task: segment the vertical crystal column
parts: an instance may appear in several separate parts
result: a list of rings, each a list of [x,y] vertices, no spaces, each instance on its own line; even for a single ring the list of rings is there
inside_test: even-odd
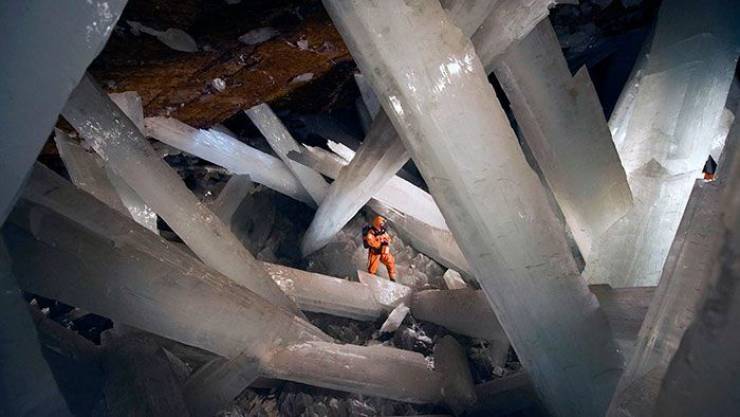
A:
[[[325,0],[324,4],[345,40],[361,70],[365,74],[421,172],[511,341],[545,402],[556,416],[595,416],[604,414],[621,369],[621,359],[602,311],[577,272],[562,230],[548,204],[541,184],[526,162],[512,130],[469,40],[452,24],[438,3],[418,0],[392,4],[365,0]]]
[[[695,180],[712,148],[712,139],[717,129],[734,74],[737,57],[736,21],[740,16],[737,2],[726,0],[703,3],[686,0],[669,0],[662,3],[653,39],[632,110],[623,128],[626,133],[617,148],[626,171],[635,203],[625,216],[594,240],[595,244],[583,274],[593,283],[606,282],[615,287],[657,285],[665,261]]]
[[[297,308],[270,278],[261,266],[222,222],[188,190],[180,178],[154,151],[146,139],[137,128],[96,84],[90,76],[86,75],[72,94],[63,111],[63,115],[93,147],[113,171],[127,182],[173,229],[205,263],[242,285],[276,304],[298,312]]]
[[[493,69],[509,100],[519,127],[562,211],[583,256],[588,257],[594,236],[599,236],[613,223],[625,214],[632,204],[631,194],[625,173],[614,145],[600,103],[585,67],[572,77],[549,19],[544,19],[523,39],[513,44],[508,51],[494,61]]]

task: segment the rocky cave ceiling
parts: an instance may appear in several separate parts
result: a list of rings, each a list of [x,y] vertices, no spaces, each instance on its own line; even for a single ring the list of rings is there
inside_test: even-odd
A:
[[[193,126],[209,127],[233,118],[240,119],[239,111],[264,101],[281,112],[304,114],[328,113],[341,109],[352,109],[354,100],[359,94],[352,78],[357,67],[319,0],[130,0],[108,44],[90,68],[93,75],[111,92],[137,91],[143,98],[146,116],[169,115]],[[586,64],[589,68],[607,113],[613,105],[657,10],[658,0],[593,0],[574,5],[559,5],[551,17],[572,70]],[[171,49],[155,37],[136,30],[137,23],[159,31],[175,28],[183,30],[197,42],[197,52],[183,52]],[[255,44],[248,44],[238,39],[247,33]]]

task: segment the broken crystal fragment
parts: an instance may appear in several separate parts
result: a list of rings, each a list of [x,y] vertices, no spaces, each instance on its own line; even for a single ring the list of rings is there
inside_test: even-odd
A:
[[[309,47],[309,43],[307,39],[301,39],[296,42],[296,45],[302,50],[307,50]]]
[[[142,32],[155,37],[161,42],[172,49],[183,52],[197,52],[198,50],[197,44],[193,38],[183,30],[175,28],[169,28],[164,31],[155,30],[135,21],[127,21],[134,35],[137,35]]]
[[[443,276],[443,280],[444,280],[448,290],[464,289],[468,287],[466,283],[458,272],[452,269],[448,269]]]
[[[404,303],[401,303],[392,310],[388,316],[386,320],[382,325],[380,329],[380,333],[391,333],[396,331],[400,326],[405,318],[408,314],[410,310]]]

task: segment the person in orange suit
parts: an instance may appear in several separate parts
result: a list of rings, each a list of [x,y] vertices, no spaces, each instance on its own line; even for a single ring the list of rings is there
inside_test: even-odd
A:
[[[386,266],[389,276],[392,281],[396,280],[395,260],[390,251],[390,246],[391,238],[385,228],[385,219],[381,216],[377,216],[373,221],[372,226],[364,228],[363,241],[364,246],[368,249],[368,272],[375,275],[381,262]]]

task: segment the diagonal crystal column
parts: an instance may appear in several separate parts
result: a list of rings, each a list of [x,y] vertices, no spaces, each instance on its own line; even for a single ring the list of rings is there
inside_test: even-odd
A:
[[[59,111],[88,66],[103,48],[126,4],[127,0],[92,0],[67,3],[59,2],[4,2],[0,16],[0,26],[5,29],[0,41],[0,54],[5,65],[0,66],[0,123],[4,129],[0,155],[0,175],[3,179],[0,185],[0,224],[4,221],[12,207],[18,192],[31,167],[58,118]]]
[[[387,181],[394,176],[409,159],[402,142],[398,139],[394,127],[384,112],[379,112],[372,125],[368,134],[352,160],[340,173],[329,189],[325,199],[321,203],[301,243],[301,250],[304,256],[309,255],[327,244]]]
[[[71,140],[67,134],[57,128],[54,138],[56,147],[72,182],[80,189],[90,194],[107,205],[123,214],[128,216],[128,211],[121,201],[119,196],[107,176],[101,159],[95,155],[88,152],[80,145]]]
[[[380,110],[357,154],[340,174],[332,185],[326,198],[319,208],[302,241],[302,253],[307,255],[326,245],[372,196],[374,191],[381,189],[398,171],[408,160],[409,156],[387,116]],[[476,49],[487,51],[490,60],[502,53],[513,41],[522,37],[534,27],[536,23],[547,16],[548,12],[547,6],[554,2],[550,0],[529,0],[525,6],[518,0],[485,1],[469,0],[448,0],[441,2],[454,22],[468,38],[475,33],[473,40]],[[361,87],[366,83],[363,75],[363,82],[358,84],[364,97],[373,92]]]
[[[255,184],[245,175],[232,175],[218,195],[216,199],[209,205],[214,214],[220,218],[227,226],[232,224],[232,218],[242,202],[247,196],[255,190]]]
[[[492,66],[498,56],[502,54],[515,42],[523,38],[534,29],[537,24],[549,16],[549,8],[558,3],[567,3],[569,0],[499,0],[493,13],[488,15],[471,39],[481,61],[488,74],[493,71]]]
[[[712,148],[712,140],[719,123],[736,68],[738,39],[736,22],[740,14],[736,1],[726,0],[703,3],[686,0],[670,0],[662,3],[650,49],[641,72],[640,85],[628,120],[619,124],[625,133],[617,148],[626,171],[635,203],[627,214],[594,240],[595,244],[587,261],[584,276],[594,283],[606,282],[614,287],[656,285],[661,275],[664,263],[679,224],[694,183]]]
[[[278,338],[288,342],[306,340],[331,340],[318,329],[285,309],[275,305],[205,265],[187,252],[149,231],[81,190],[38,163],[11,218],[16,230],[9,230],[6,237],[20,283],[25,290],[77,306],[131,326],[227,357],[235,356],[247,349],[258,357]],[[262,317],[266,320],[251,320],[250,317]]]
[[[254,360],[258,361],[261,374],[329,388],[419,403],[438,402],[458,403],[474,394],[459,387],[472,386],[472,379],[459,369],[468,369],[465,358],[435,355],[435,367],[419,353],[384,347],[372,347],[335,344],[315,327],[283,308],[274,305],[203,264],[186,252],[146,230],[89,195],[79,190],[43,166],[38,166],[11,217],[12,225],[4,230],[21,284],[28,291],[84,308],[113,319],[183,343],[211,351],[227,359],[214,364],[199,383],[211,383],[206,392],[218,395],[219,401],[199,395],[187,397],[188,405],[205,417],[226,399],[232,398],[247,386],[217,384],[207,376],[221,376],[237,384],[255,374]],[[448,381],[456,381],[457,390],[450,386]],[[317,358],[318,362],[306,363],[309,358]],[[196,389],[194,380],[189,389]]]
[[[328,244],[331,240],[371,198],[379,190],[390,181],[410,158],[389,118],[380,108],[374,115],[374,120],[362,144],[350,162],[340,173],[329,189],[325,199],[321,203],[301,243],[301,250],[304,256],[308,255]],[[496,1],[460,0],[446,0],[443,4],[458,25],[468,36],[472,35],[496,5]],[[356,79],[364,100],[370,111],[377,105],[378,100],[364,76],[360,75]]]
[[[587,258],[591,248],[593,238],[602,234],[608,227],[625,214],[632,204],[630,189],[595,90],[585,67],[572,77],[549,19],[544,19],[523,39],[517,42],[493,62],[492,67],[508,99],[519,127],[562,211],[582,255]]]
[[[512,130],[469,40],[450,21],[437,2],[409,1],[391,7],[378,1],[325,0],[324,4],[362,71],[366,76],[427,182],[449,225],[544,402],[555,415],[573,417],[604,414],[622,365],[608,324],[596,301],[579,275],[566,243],[564,234],[549,206],[541,184],[526,162]]]
[[[289,152],[302,152],[301,148],[267,104],[262,103],[245,111],[246,114],[250,119],[258,128],[274,151],[291,171],[311,197],[316,205],[320,204],[324,198],[329,188],[328,184],[322,176],[313,170],[294,161],[290,160],[287,156]]]
[[[297,308],[270,278],[261,266],[223,223],[202,203],[187,188],[180,178],[154,151],[149,143],[137,128],[96,84],[90,76],[86,75],[70,97],[63,111],[64,118],[77,129],[81,136],[90,141],[93,147],[113,171],[127,182],[173,229],[205,263],[242,285],[274,303],[298,313]]]
[[[56,145],[74,184],[85,191],[91,194],[111,207],[131,217],[135,220],[155,233],[158,233],[156,214],[146,204],[120,177],[107,167],[99,156],[86,150],[79,144],[71,140],[61,131],[57,129],[54,138]],[[119,107],[137,126],[140,130],[143,125],[143,110],[140,99],[136,93],[132,92],[109,95]]]
[[[146,135],[156,139],[166,144],[228,169],[232,174],[248,176],[253,181],[302,202],[308,203],[312,201],[311,197],[283,162],[279,159],[255,149],[233,137],[225,133],[213,129],[207,130],[193,128],[173,118],[153,117],[145,119]]]

